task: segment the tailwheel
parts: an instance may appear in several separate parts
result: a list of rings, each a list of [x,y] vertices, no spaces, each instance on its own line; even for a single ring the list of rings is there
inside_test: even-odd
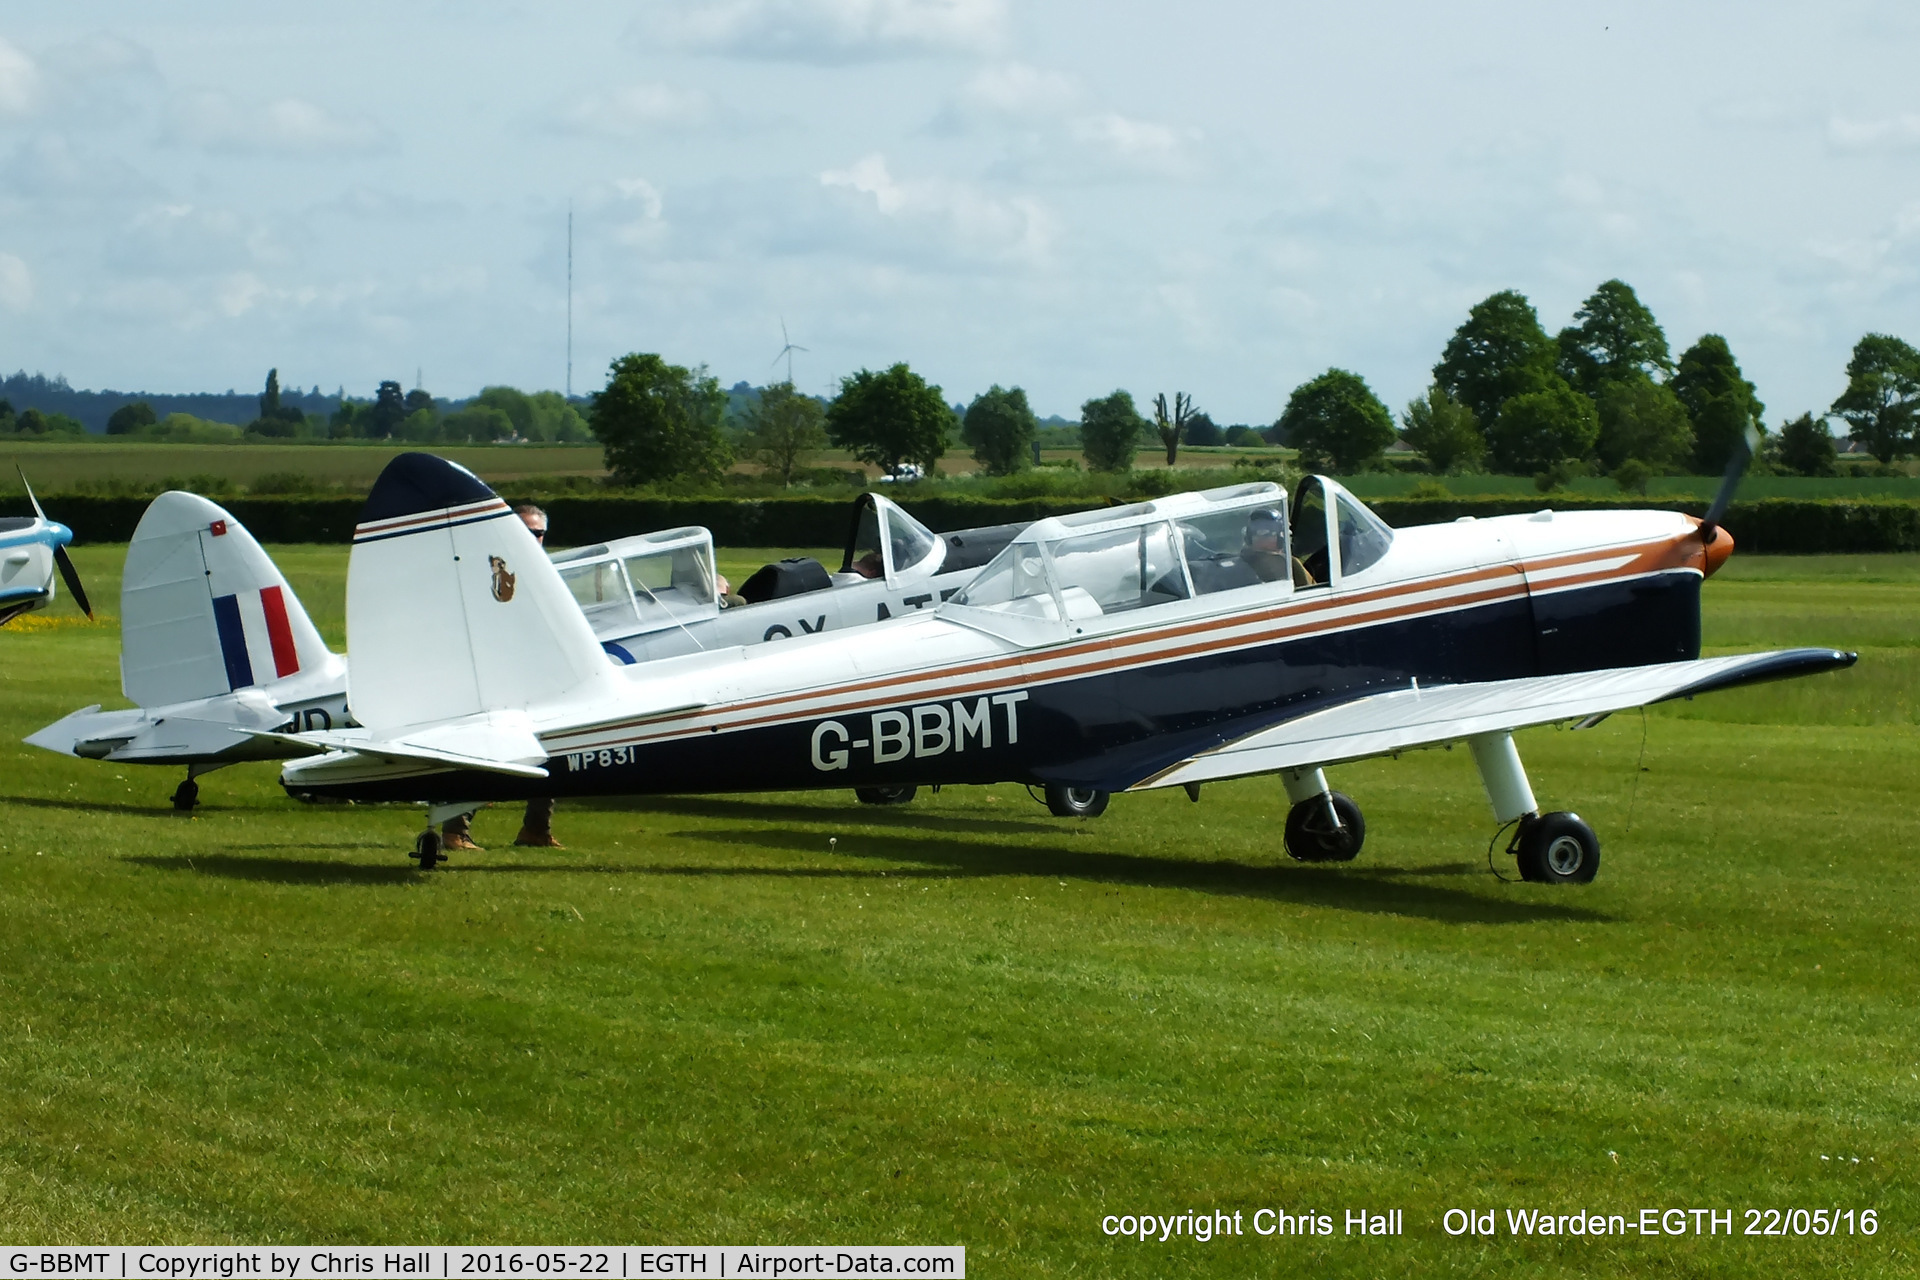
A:
[[[1108,792],[1092,788],[1073,787],[1057,784],[1048,784],[1045,789],[1047,807],[1054,816],[1095,818],[1106,810],[1110,797]]]
[[[445,860],[440,833],[430,827],[418,835],[412,856],[418,861],[420,869],[424,871],[433,869],[437,864]]]
[[[884,806],[903,805],[912,801],[917,793],[917,786],[872,786],[855,788],[856,798],[863,804]]]
[[[1331,791],[1294,803],[1286,818],[1284,839],[1287,852],[1297,860],[1309,862],[1351,861],[1359,852],[1365,840],[1365,822],[1359,806],[1344,793]]]
[[[197,804],[199,789],[196,781],[191,776],[181,783],[172,796],[171,802],[175,813],[190,814]]]
[[[1592,828],[1574,813],[1561,811],[1523,818],[1516,836],[1514,848],[1523,880],[1544,883],[1590,883],[1596,876],[1600,860],[1600,844]]]

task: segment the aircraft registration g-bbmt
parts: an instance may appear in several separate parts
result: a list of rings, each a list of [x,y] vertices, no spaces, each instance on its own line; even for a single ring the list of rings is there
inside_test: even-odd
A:
[[[1262,482],[1038,521],[1017,535],[962,591],[932,610],[859,629],[613,666],[560,576],[504,502],[465,469],[428,454],[393,459],[373,487],[353,539],[347,601],[351,701],[361,728],[271,735],[325,753],[287,764],[281,782],[296,798],[426,802],[431,808],[413,852],[424,869],[442,858],[434,824],[490,801],[546,796],[679,793],[1016,782],[1043,786],[1056,814],[1098,814],[1112,794],[1278,773],[1290,802],[1286,848],[1302,860],[1350,860],[1365,838],[1360,809],[1326,783],[1327,765],[1465,739],[1524,877],[1583,883],[1598,869],[1599,840],[1574,813],[1540,813],[1511,738],[1512,730],[1851,665],[1854,654],[1810,648],[1699,660],[1701,584],[1731,553],[1732,538],[1719,524],[1739,465],[1704,520],[1662,510],[1534,514],[1392,530],[1333,480],[1309,476],[1292,497]]]
[[[49,605],[55,597],[54,576],[57,569],[83,612],[90,620],[93,615],[88,599],[66,548],[74,536],[67,526],[46,518],[22,472],[20,476],[35,517],[0,517],[0,626],[23,614]]]

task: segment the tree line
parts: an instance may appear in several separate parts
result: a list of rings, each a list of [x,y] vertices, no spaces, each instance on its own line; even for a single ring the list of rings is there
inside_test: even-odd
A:
[[[1485,470],[1535,476],[1545,489],[1581,474],[1610,474],[1625,488],[1642,489],[1655,474],[1721,472],[1749,428],[1767,437],[1760,465],[1805,476],[1834,474],[1837,455],[1825,418],[1836,417],[1884,465],[1920,451],[1920,353],[1898,337],[1869,333],[1853,349],[1846,390],[1824,414],[1805,413],[1767,434],[1762,403],[1722,335],[1704,334],[1674,360],[1663,328],[1629,285],[1617,279],[1600,284],[1557,335],[1548,335],[1530,301],[1517,290],[1499,291],[1472,307],[1443,349],[1428,390],[1396,419],[1359,374],[1334,367],[1295,388],[1276,422],[1263,433],[1242,425],[1222,432],[1187,393],[1157,394],[1144,414],[1126,389],[1088,400],[1081,407],[1080,446],[1089,469],[1128,471],[1144,443],[1157,441],[1172,467],[1182,445],[1267,442],[1294,447],[1306,469],[1348,473],[1369,469],[1401,438],[1438,473]],[[741,453],[787,483],[808,454],[831,444],[886,472],[931,471],[957,438],[988,474],[1007,475],[1034,464],[1038,421],[1022,388],[994,386],[960,408],[903,363],[848,375],[824,403],[783,383],[763,391],[735,443],[724,429],[726,396],[705,369],[672,365],[659,355],[636,353],[613,361],[607,388],[593,397],[588,420],[619,483],[646,484],[720,474]]]

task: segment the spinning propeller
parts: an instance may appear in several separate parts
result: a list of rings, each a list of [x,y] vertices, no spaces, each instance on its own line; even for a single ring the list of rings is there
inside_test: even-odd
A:
[[[64,582],[77,603],[89,620],[93,619],[93,611],[76,569],[67,552],[65,544],[71,537],[71,532],[64,526],[48,520],[24,475],[24,471],[16,467],[36,516],[42,524],[66,534],[66,538],[56,538],[51,544],[52,556]]]
[[[1736,493],[1748,463],[1760,442],[1760,433],[1749,425],[1737,443],[1718,490],[1699,527],[1703,544],[1712,545],[1718,536],[1721,522]]]

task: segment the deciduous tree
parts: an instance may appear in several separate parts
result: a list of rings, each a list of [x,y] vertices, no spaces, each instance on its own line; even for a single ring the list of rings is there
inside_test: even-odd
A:
[[[879,372],[863,369],[841,380],[839,393],[826,410],[826,428],[830,441],[862,461],[892,474],[905,461],[931,472],[945,451],[954,416],[938,386],[930,386],[903,361]]]
[[[1804,476],[1833,476],[1837,470],[1837,453],[1832,435],[1823,421],[1805,412],[1798,418],[1784,424],[1771,442],[1773,461],[1783,470]]]
[[[748,445],[751,457],[768,472],[779,477],[783,486],[790,485],[795,471],[806,455],[826,446],[823,406],[814,397],[798,393],[791,382],[780,382],[765,388],[758,401],[745,415],[749,430]]]
[[[1190,420],[1199,415],[1191,397],[1183,392],[1177,392],[1170,411],[1164,393],[1157,394],[1154,403],[1153,426],[1165,450],[1166,464],[1170,469],[1175,465],[1179,446],[1185,438],[1185,433]]]
[[[1492,295],[1471,309],[1468,319],[1454,332],[1433,372],[1435,382],[1452,397],[1469,407],[1483,427],[1491,427],[1504,403],[1513,396],[1544,389],[1552,378],[1559,349],[1541,326],[1530,302],[1519,291],[1507,290]]]
[[[1404,437],[1409,445],[1422,454],[1435,473],[1450,473],[1475,467],[1486,452],[1486,439],[1472,410],[1451,396],[1436,383],[1422,398],[1410,402],[1402,418]]]
[[[607,386],[591,398],[591,427],[604,447],[607,466],[619,483],[628,485],[656,483],[691,476],[716,477],[732,460],[720,427],[726,399],[716,380],[704,370],[671,365],[656,353],[632,353],[613,360]]]
[[[1665,333],[1631,287],[1616,278],[1601,284],[1573,315],[1578,323],[1561,331],[1557,339],[1560,372],[1573,388],[1597,398],[1604,382],[1652,378],[1674,372]]]
[[[366,416],[366,433],[373,438],[389,438],[396,434],[407,415],[404,393],[398,381],[388,380],[379,384],[374,402]]]
[[[1293,390],[1278,424],[1290,444],[1299,451],[1302,468],[1312,471],[1331,470],[1343,474],[1361,470],[1393,442],[1395,436],[1392,415],[1359,375],[1335,367]]]
[[[1686,408],[1672,390],[1636,373],[1621,378],[1601,381],[1596,398],[1600,428],[1594,451],[1609,470],[1635,458],[1660,473],[1685,465],[1693,454],[1694,430]]]
[[[1749,428],[1764,432],[1763,407],[1753,384],[1744,378],[1723,336],[1708,333],[1682,354],[1676,373],[1668,385],[1686,407],[1694,429],[1693,470],[1699,474],[1716,474],[1724,470]]]
[[[1856,344],[1847,368],[1848,384],[1844,393],[1834,402],[1831,412],[1847,421],[1853,433],[1883,465],[1911,454],[1920,443],[1916,438],[1916,420],[1920,413],[1920,353],[1900,338],[1883,334],[1867,334]]]
[[[1491,456],[1498,471],[1510,474],[1539,474],[1549,472],[1558,465],[1585,458],[1598,438],[1599,424],[1594,404],[1554,374],[1547,388],[1513,397],[1505,403],[1488,434]]]
[[[110,416],[106,424],[106,435],[124,435],[136,433],[143,428],[153,426],[158,420],[154,410],[146,401],[136,401],[117,408]]]
[[[961,437],[972,449],[974,457],[989,475],[1009,475],[1027,468],[1031,463],[1033,443],[1039,424],[1022,388],[1003,389],[996,384],[975,399],[965,410]]]
[[[1138,412],[1130,394],[1123,390],[1117,390],[1105,397],[1089,400],[1082,405],[1080,430],[1083,456],[1092,472],[1124,472],[1131,468],[1143,433],[1148,424]]]

